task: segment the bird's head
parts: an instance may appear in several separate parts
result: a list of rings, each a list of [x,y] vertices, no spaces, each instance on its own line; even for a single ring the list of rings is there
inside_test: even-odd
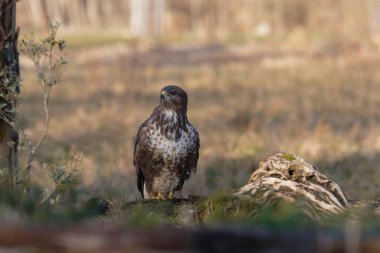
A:
[[[187,110],[187,106],[188,100],[186,92],[181,88],[178,86],[172,85],[171,85],[164,87],[161,91],[160,100],[160,104],[167,108],[178,110]]]

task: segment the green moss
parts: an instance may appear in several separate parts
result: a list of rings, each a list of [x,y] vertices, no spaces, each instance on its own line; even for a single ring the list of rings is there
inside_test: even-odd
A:
[[[259,226],[274,229],[288,229],[303,228],[308,227],[313,224],[301,211],[288,203],[281,202],[270,208],[265,208],[258,211],[254,219],[254,223]]]
[[[285,154],[281,155],[281,158],[283,158],[287,160],[292,161],[296,159],[292,154]]]
[[[129,226],[136,227],[152,227],[162,225],[176,225],[181,224],[181,221],[177,219],[181,208],[186,205],[194,205],[198,200],[198,198],[191,199],[182,199],[176,198],[169,200],[138,200],[125,203],[122,207],[122,214],[123,218],[121,222]]]

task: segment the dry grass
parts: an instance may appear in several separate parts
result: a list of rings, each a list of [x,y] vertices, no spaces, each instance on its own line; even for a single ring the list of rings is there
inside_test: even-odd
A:
[[[181,54],[172,56],[177,60],[178,64],[165,64],[165,52],[159,64],[140,64],[144,57],[148,60],[151,54],[145,52],[136,57],[129,49],[118,51],[110,47],[94,49],[78,49],[70,51],[69,62],[63,82],[53,93],[51,104],[52,120],[47,143],[41,148],[34,170],[35,180],[45,180],[43,163],[51,163],[72,152],[79,151],[84,153],[81,166],[85,185],[95,194],[110,198],[120,197],[133,200],[139,196],[135,182],[135,174],[132,160],[134,139],[138,127],[149,115],[158,101],[159,89],[168,84],[180,84],[189,94],[189,119],[198,128],[201,138],[201,150],[198,170],[185,185],[184,193],[205,195],[222,190],[227,191],[237,188],[247,182],[250,175],[260,159],[276,151],[284,151],[297,154],[320,166],[320,170],[342,186],[349,199],[367,199],[380,198],[379,188],[380,184],[380,113],[378,109],[380,104],[380,77],[379,73],[380,61],[366,52],[348,54],[332,57],[309,53],[298,54],[290,52],[285,56],[269,49],[263,54],[261,50],[242,50],[241,55],[248,54],[252,57],[247,60],[216,61],[208,62],[207,58],[200,63],[188,64]],[[33,84],[33,71],[26,62],[22,68],[22,92],[23,98],[21,112],[22,123],[33,138],[42,132],[43,114],[37,87]]]

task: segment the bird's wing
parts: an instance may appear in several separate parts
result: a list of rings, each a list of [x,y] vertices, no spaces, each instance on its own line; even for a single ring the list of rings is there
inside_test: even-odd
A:
[[[189,157],[188,164],[186,169],[186,173],[185,180],[189,179],[192,171],[196,172],[197,165],[198,161],[199,155],[200,142],[199,135],[196,129],[193,126],[193,130],[195,133],[193,138],[195,138],[195,144],[191,150],[189,152]]]
[[[134,160],[133,162],[136,170],[137,178],[137,183],[138,189],[141,193],[141,194],[143,198],[144,190],[144,180],[145,180],[143,172],[143,162],[145,157],[144,156],[144,151],[141,147],[142,142],[144,141],[145,135],[145,129],[147,125],[148,120],[147,120],[140,126],[136,137],[134,148]]]

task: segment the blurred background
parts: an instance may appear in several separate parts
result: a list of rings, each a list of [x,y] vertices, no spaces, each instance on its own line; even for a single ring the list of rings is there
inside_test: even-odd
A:
[[[17,17],[22,36],[34,32],[38,37],[47,33],[47,19],[63,23],[58,37],[67,41],[66,57],[68,61],[61,84],[54,89],[51,104],[52,120],[47,141],[39,151],[33,174],[36,181],[47,182],[46,167],[77,152],[83,153],[78,166],[83,176],[83,185],[93,193],[109,198],[116,195],[128,199],[138,198],[133,162],[133,145],[138,126],[148,117],[158,102],[160,89],[167,84],[178,84],[187,91],[189,98],[189,120],[198,128],[201,138],[201,149],[198,170],[185,185],[184,194],[208,195],[218,191],[231,191],[245,184],[260,160],[273,152],[282,151],[298,154],[320,167],[321,171],[341,185],[349,199],[372,199],[380,197],[380,73],[380,0],[325,0],[313,1],[291,0],[109,0],[23,0],[18,3]],[[44,116],[40,92],[31,62],[21,55],[22,80],[20,110],[20,117],[23,127],[33,140],[43,133]]]

